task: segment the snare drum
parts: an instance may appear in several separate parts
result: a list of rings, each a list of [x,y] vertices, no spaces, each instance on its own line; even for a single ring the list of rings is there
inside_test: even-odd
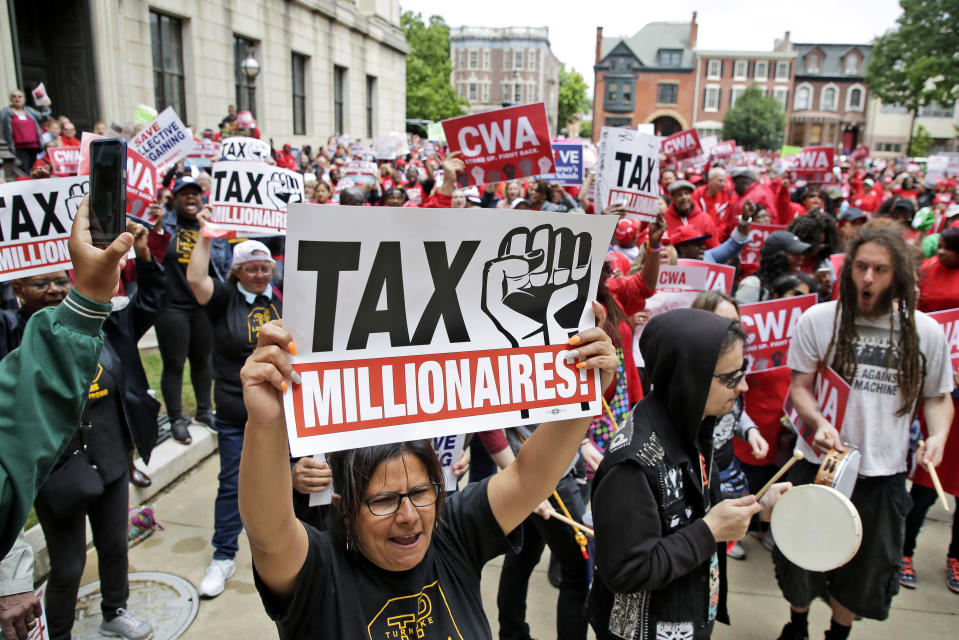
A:
[[[841,452],[834,450],[829,451],[825,456],[815,477],[814,484],[834,488],[848,498],[852,497],[861,461],[861,453],[855,446],[848,443],[843,443],[845,451]]]
[[[820,572],[832,570],[849,562],[856,554],[862,542],[862,523],[857,510],[850,500],[838,490],[821,484],[798,485],[781,495],[772,511],[770,526],[777,547],[787,559],[803,569]]]

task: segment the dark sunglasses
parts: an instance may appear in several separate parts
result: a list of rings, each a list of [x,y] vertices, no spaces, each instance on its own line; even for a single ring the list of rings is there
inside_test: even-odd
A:
[[[728,389],[734,389],[743,379],[746,374],[748,366],[748,360],[744,359],[741,368],[732,372],[723,374],[713,374],[713,377],[717,378],[725,382]]]

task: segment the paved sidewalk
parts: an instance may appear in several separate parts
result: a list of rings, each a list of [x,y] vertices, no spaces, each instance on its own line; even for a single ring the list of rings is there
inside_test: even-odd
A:
[[[218,457],[210,456],[153,501],[158,519],[166,527],[130,551],[130,571],[165,571],[179,575],[198,586],[212,557],[213,506],[217,483]],[[932,511],[920,539],[915,563],[921,587],[915,591],[903,591],[896,597],[890,620],[880,623],[865,621],[856,624],[851,638],[897,638],[950,639],[959,636],[959,595],[946,590],[943,569],[951,519],[938,504]],[[748,556],[745,561],[729,560],[733,627],[719,625],[713,637],[722,640],[774,640],[788,617],[787,607],[776,586],[770,556],[755,538],[745,540]],[[275,626],[267,619],[253,584],[250,554],[246,537],[241,535],[237,575],[228,582],[226,592],[216,599],[201,601],[198,616],[184,637],[211,640],[236,640],[240,638],[277,638]],[[528,617],[533,637],[542,640],[555,637],[555,616],[556,590],[547,582],[545,558],[534,574],[529,590]],[[495,598],[501,562],[498,558],[489,564],[483,574],[483,598],[495,638],[497,634]],[[826,604],[816,602],[811,613],[810,639],[821,638],[829,617]],[[83,584],[96,579],[95,551],[89,553]]]

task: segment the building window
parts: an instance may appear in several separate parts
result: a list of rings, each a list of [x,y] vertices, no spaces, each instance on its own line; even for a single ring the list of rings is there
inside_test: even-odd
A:
[[[511,103],[511,86],[507,83],[502,83],[502,103]]]
[[[466,50],[459,50],[457,57],[457,67],[462,69],[466,67]]]
[[[919,113],[920,117],[939,117],[954,118],[954,106],[944,107],[939,102],[934,102],[920,108]]]
[[[826,85],[822,91],[820,109],[824,111],[837,111],[837,96],[838,92],[836,87],[832,85]]]
[[[719,110],[720,88],[718,85],[710,85],[705,87],[704,107],[704,111],[711,112],[716,112]]]
[[[524,52],[521,50],[516,50],[513,55],[514,61],[514,65],[515,69],[523,69],[524,65]]]
[[[820,58],[819,54],[814,52],[807,54],[806,59],[806,69],[808,73],[820,73]]]
[[[745,80],[747,76],[748,68],[748,62],[745,60],[736,60],[734,64],[733,71],[733,80]]]
[[[800,85],[796,91],[794,110],[799,111],[809,110],[811,105],[811,88],[807,85]]]
[[[628,117],[615,117],[609,116],[605,118],[604,126],[611,127],[631,127],[631,119]]]
[[[880,112],[884,114],[890,114],[905,115],[909,113],[909,111],[906,107],[895,104],[882,103],[880,108]]]
[[[754,79],[758,81],[764,81],[768,79],[768,61],[756,61],[754,68]]]
[[[732,108],[738,100],[743,94],[746,90],[746,87],[742,85],[736,85],[731,88],[730,93],[730,108]]]
[[[658,53],[658,61],[660,67],[677,67],[681,66],[682,54],[682,50],[674,49],[661,49]]]
[[[366,75],[366,137],[371,138],[374,136],[374,123],[376,95],[376,84],[377,80],[375,76]]]
[[[788,88],[782,87],[775,87],[772,92],[772,98],[779,104],[783,111],[787,111],[788,99]]]
[[[632,78],[612,78],[606,77],[606,98],[604,104],[604,109],[617,112],[632,111],[634,104],[634,96],[633,91],[635,80]]]
[[[468,65],[470,69],[477,69],[479,65],[479,52],[475,50],[470,50],[468,53],[468,59],[469,63]]]
[[[532,71],[536,69],[537,55],[535,51],[531,51],[527,53],[528,59],[528,70]]]
[[[847,91],[847,100],[846,111],[862,111],[864,100],[863,101],[864,92],[863,88],[859,86],[852,86]]]
[[[774,77],[775,81],[788,81],[790,74],[790,62],[777,62],[775,66],[775,75]]]
[[[482,89],[482,103],[486,104],[490,102],[490,87],[489,83],[484,83],[481,85]]]
[[[854,50],[845,56],[844,67],[844,73],[848,75],[854,75],[858,73],[859,63],[859,55]]]
[[[816,145],[821,144],[823,140],[822,136],[823,132],[823,125],[820,123],[812,123],[810,129],[809,143],[812,145]]]
[[[490,58],[491,54],[490,50],[486,49],[487,50],[483,50],[483,70],[490,70]]]
[[[707,61],[707,78],[717,80],[721,78],[722,70],[722,61],[717,59],[712,59]]]
[[[237,110],[249,110],[254,115],[256,114],[255,105],[250,103],[251,90],[250,92],[250,82],[242,70],[241,65],[243,60],[249,55],[255,55],[255,41],[240,36],[234,35],[234,64],[235,86],[235,97]]]
[[[471,102],[477,102],[478,89],[477,84],[471,82],[468,86],[468,100]]]
[[[668,83],[659,83],[657,89],[657,104],[665,104],[672,105],[677,104],[678,92],[678,84]],[[624,96],[625,99],[628,96]]]
[[[172,105],[182,121],[186,119],[182,42],[182,25],[180,20],[151,10],[150,15],[155,105],[160,110]]]
[[[293,135],[306,135],[306,79],[305,81],[306,56],[292,52],[292,95],[293,117]]]
[[[346,80],[346,68],[339,66],[334,66],[333,99],[334,97],[334,125],[335,133],[340,134],[344,133],[346,130],[344,119],[345,84]]]
[[[514,101],[513,99],[514,104],[519,104],[523,103],[523,85],[519,83],[514,84]]]

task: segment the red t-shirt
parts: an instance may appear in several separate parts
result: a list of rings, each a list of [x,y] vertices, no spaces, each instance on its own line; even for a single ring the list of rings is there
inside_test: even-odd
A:
[[[746,381],[749,386],[744,399],[746,412],[759,428],[760,433],[769,444],[769,450],[767,456],[761,459],[755,458],[748,443],[737,439],[733,440],[735,454],[740,461],[749,465],[760,466],[772,464],[778,450],[780,436],[784,430],[781,420],[783,413],[783,405],[790,386],[792,374],[789,366],[784,366],[749,374]]]
[[[40,141],[37,134],[37,128],[36,124],[32,118],[26,114],[18,114],[14,113],[11,120],[14,147],[18,149],[36,149],[40,148]]]
[[[74,137],[70,137],[63,135],[59,136],[59,141],[62,146],[80,146],[81,142],[78,138]]]
[[[959,268],[950,269],[944,266],[936,257],[925,259],[921,264],[919,285],[920,290],[917,307],[920,311],[931,312],[945,310],[959,307]]]

